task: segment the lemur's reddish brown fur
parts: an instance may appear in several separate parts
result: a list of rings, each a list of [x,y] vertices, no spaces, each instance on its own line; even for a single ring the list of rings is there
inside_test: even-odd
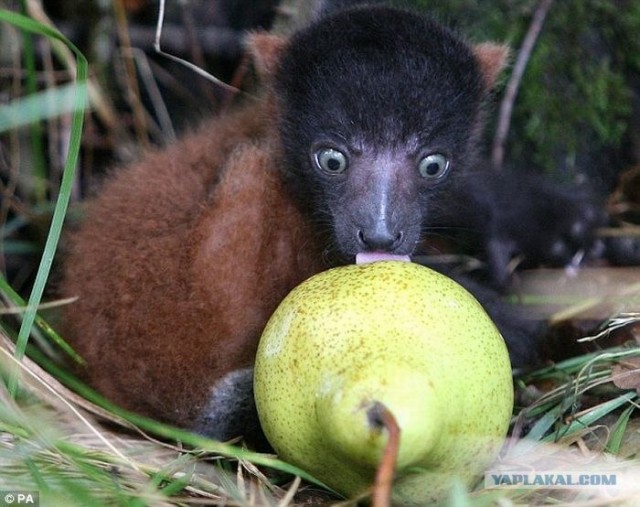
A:
[[[63,293],[79,299],[68,307],[65,331],[77,351],[91,366],[84,371],[90,384],[110,399],[131,410],[190,427],[201,412],[212,385],[222,374],[253,363],[258,337],[266,320],[291,287],[322,268],[313,232],[283,190],[278,164],[278,141],[269,118],[273,102],[264,99],[228,116],[215,120],[167,150],[153,153],[132,168],[116,172],[89,207],[81,231],[72,237]]]

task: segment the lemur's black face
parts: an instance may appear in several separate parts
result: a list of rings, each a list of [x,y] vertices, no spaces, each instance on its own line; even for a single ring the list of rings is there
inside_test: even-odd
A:
[[[435,205],[434,194],[440,199],[447,193],[434,191],[448,185],[451,178],[473,159],[473,141],[484,91],[482,77],[471,49],[438,24],[415,14],[381,7],[351,10],[323,20],[293,38],[282,60],[276,79],[276,92],[282,117],[280,128],[283,141],[287,174],[320,223],[328,224],[338,249],[345,258],[352,259],[357,253],[370,251],[409,254],[416,249]]]

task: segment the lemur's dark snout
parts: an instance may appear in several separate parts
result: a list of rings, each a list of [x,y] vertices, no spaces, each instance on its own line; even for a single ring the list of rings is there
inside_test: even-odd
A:
[[[385,226],[367,230],[362,229],[358,230],[357,237],[359,245],[363,248],[364,251],[376,251],[393,252],[402,244],[404,236],[404,232],[400,230],[390,230]]]

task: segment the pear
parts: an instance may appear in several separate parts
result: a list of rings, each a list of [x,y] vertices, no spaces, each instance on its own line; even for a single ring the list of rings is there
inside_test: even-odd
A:
[[[456,282],[427,268],[410,262],[381,261],[331,269],[306,280],[286,297],[269,320],[259,344],[255,366],[254,389],[258,414],[266,437],[281,458],[305,470],[331,488],[348,497],[366,493],[372,485],[389,433],[375,419],[373,408],[381,404],[392,413],[401,430],[393,492],[395,505],[423,505],[444,499],[455,482],[470,487],[496,455],[508,429],[513,403],[513,389],[510,362],[503,338],[477,301]]]

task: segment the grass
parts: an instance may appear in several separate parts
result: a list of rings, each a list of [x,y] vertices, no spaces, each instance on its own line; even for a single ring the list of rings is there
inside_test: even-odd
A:
[[[14,232],[44,209],[53,211],[46,225],[46,240],[28,300],[24,301],[5,278],[0,277],[0,443],[0,489],[38,491],[43,505],[127,505],[275,505],[331,504],[339,501],[303,472],[272,456],[248,451],[239,444],[223,444],[131,414],[111,404],[56,366],[55,357],[74,353],[41,315],[46,309],[41,303],[77,176],[75,172],[82,139],[83,121],[91,107],[103,111],[107,103],[81,52],[44,19],[0,9],[1,28],[22,45],[26,83],[10,104],[0,106],[0,135],[10,140],[12,163],[24,149],[34,164],[18,163],[24,173],[12,175],[3,185],[1,250],[3,254],[39,251],[33,244],[17,240]],[[576,357],[518,378],[516,387],[518,400],[510,435],[496,469],[538,469],[549,464],[598,473],[613,472],[640,479],[638,400],[638,361],[640,350],[635,344]],[[484,489],[481,485],[473,491],[455,490],[449,505],[461,506],[576,503],[586,505],[609,505],[612,501],[605,488],[568,490]],[[47,183],[44,150],[51,133],[46,137],[42,126],[61,125],[60,118],[66,118],[70,125],[60,185]],[[39,85],[33,37],[44,38],[65,75],[63,82],[42,90]],[[604,323],[601,336],[621,327],[634,327],[640,320],[634,315]],[[640,490],[635,484],[616,499],[631,504],[640,501]],[[28,212],[18,213],[14,211],[28,205]]]

